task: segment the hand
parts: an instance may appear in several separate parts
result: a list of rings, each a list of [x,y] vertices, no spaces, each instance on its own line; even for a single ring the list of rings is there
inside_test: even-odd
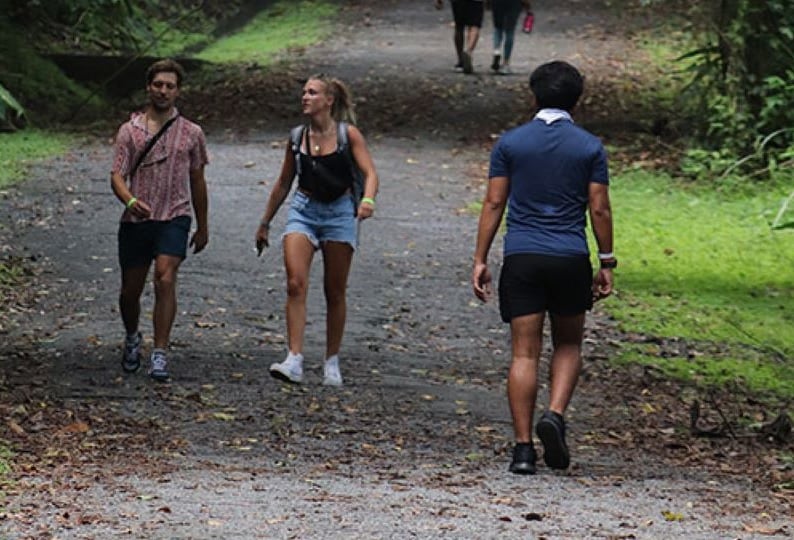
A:
[[[357,216],[358,220],[364,220],[369,218],[373,216],[374,212],[374,206],[368,202],[361,202],[358,207]]]
[[[255,237],[255,243],[258,257],[259,255],[260,257],[265,247],[269,247],[268,232],[269,234],[269,226],[261,223],[256,232]]]
[[[593,302],[597,301],[607,297],[613,292],[613,274],[611,269],[600,269],[594,277],[592,290],[593,292]]]
[[[142,200],[136,199],[134,203],[129,207],[128,206],[128,211],[134,216],[141,219],[148,219],[151,215],[151,207],[146,203]]]
[[[491,285],[492,281],[492,276],[486,264],[482,263],[475,263],[472,274],[472,284],[474,293],[477,298],[484,302],[492,295],[492,289]]]
[[[438,9],[442,9],[443,7],[443,0],[435,0],[435,8]]]
[[[188,245],[193,248],[193,254],[201,252],[205,248],[208,243],[208,231],[205,229],[197,229],[193,234]]]

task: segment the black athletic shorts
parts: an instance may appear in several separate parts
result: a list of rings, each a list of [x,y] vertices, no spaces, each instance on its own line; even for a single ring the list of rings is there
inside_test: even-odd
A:
[[[472,0],[452,0],[451,3],[456,27],[470,26],[480,28],[482,27],[484,8],[484,2]]]
[[[593,273],[591,264],[588,256],[556,256],[533,254],[514,254],[504,258],[499,281],[500,316],[504,322],[509,322],[516,317],[548,311],[553,314],[567,316],[579,314],[591,309],[593,304],[592,293]]]
[[[119,262],[122,269],[132,268],[149,265],[154,258],[159,255],[172,255],[185,259],[187,252],[187,245],[191,222],[190,216],[181,216],[168,221],[121,222],[118,233],[118,246]]]

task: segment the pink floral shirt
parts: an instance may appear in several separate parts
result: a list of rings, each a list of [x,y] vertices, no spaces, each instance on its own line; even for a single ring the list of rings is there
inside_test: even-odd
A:
[[[149,205],[152,209],[150,220],[161,221],[170,220],[183,215],[191,215],[190,171],[198,169],[208,163],[208,157],[205,136],[200,126],[180,116],[159,139],[140,164],[133,178],[127,178],[130,170],[147,143],[155,134],[147,131],[145,115],[141,112],[132,113],[130,120],[121,126],[115,139],[115,150],[112,172],[116,172],[126,179],[132,194]],[[129,222],[142,220],[133,216],[129,211],[124,211],[121,221]]]

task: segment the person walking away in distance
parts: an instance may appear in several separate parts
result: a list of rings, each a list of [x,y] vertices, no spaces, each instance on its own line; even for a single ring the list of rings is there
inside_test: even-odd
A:
[[[467,74],[473,73],[473,53],[478,41],[483,20],[484,0],[450,0],[452,8],[455,26],[454,35],[454,43],[458,60],[454,68]],[[443,9],[443,0],[435,0],[436,9]]]
[[[166,357],[177,304],[177,276],[180,265],[187,255],[188,235],[195,254],[201,252],[208,244],[208,199],[204,171],[208,158],[204,133],[199,126],[180,115],[175,105],[184,76],[184,69],[173,60],[165,59],[151,64],[146,73],[146,90],[149,103],[143,111],[132,113],[131,118],[119,128],[115,141],[115,152],[111,175],[111,186],[114,193],[125,207],[118,232],[118,252],[122,275],[119,303],[121,316],[126,332],[122,363],[123,371],[130,373],[138,371],[141,361],[142,335],[139,329],[140,299],[152,261],[154,265],[153,346],[148,374],[157,381],[169,380]],[[191,236],[191,204],[196,220],[196,229]]]
[[[326,345],[323,383],[339,387],[343,383],[339,363],[339,357],[346,317],[346,287],[353,254],[357,246],[357,224],[373,215],[379,182],[373,162],[361,132],[353,125],[355,119],[350,91],[340,80],[320,74],[310,77],[302,88],[302,111],[309,123],[292,130],[298,133],[296,145],[291,137],[278,178],[269,196],[264,214],[254,237],[259,254],[269,243],[269,233],[271,221],[290,192],[294,177],[298,175],[298,186],[291,199],[283,241],[283,250],[287,281],[286,317],[288,338],[288,354],[284,361],[269,366],[271,375],[286,382],[299,383],[303,381],[303,345],[306,322],[306,304],[311,264],[315,251],[322,250],[326,307]],[[363,175],[363,198],[355,200],[355,179],[351,164]],[[342,148],[342,137],[347,139],[346,149]]]
[[[512,71],[510,63],[514,44],[515,29],[522,10],[528,11],[532,8],[529,0],[486,0],[486,8],[490,8],[492,12],[493,28],[493,46],[494,50],[492,60],[491,69],[496,74],[511,75]]]
[[[553,350],[550,366],[550,402],[534,428],[544,448],[543,459],[551,469],[566,469],[570,462],[564,415],[573,394],[581,368],[581,349],[586,311],[592,308],[593,301],[608,296],[613,291],[613,270],[617,265],[613,250],[613,228],[608,186],[609,181],[606,152],[600,141],[573,122],[571,114],[583,91],[583,78],[576,68],[566,62],[554,61],[539,66],[530,76],[530,85],[538,110],[532,120],[502,135],[492,150],[488,185],[479,221],[472,276],[473,293],[483,302],[491,295],[492,276],[487,263],[489,250],[507,206],[504,258],[499,281],[499,304],[502,321],[510,324],[512,352],[507,388],[516,442],[509,471],[520,474],[535,474],[537,457],[533,444],[531,430],[538,388],[537,380],[545,315],[549,313]],[[593,276],[585,230],[588,209],[598,249],[599,270]]]

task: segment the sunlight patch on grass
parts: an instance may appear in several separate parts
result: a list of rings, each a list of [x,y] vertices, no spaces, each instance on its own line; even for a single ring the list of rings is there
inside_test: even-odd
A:
[[[616,273],[617,297],[604,304],[624,330],[662,337],[673,337],[751,346],[766,351],[768,357],[780,359],[794,357],[794,309],[794,231],[771,231],[770,224],[785,192],[782,186],[761,185],[749,192],[725,194],[708,187],[693,187],[659,175],[635,171],[616,175],[611,190],[615,223],[616,250],[622,264]]]
[[[0,189],[22,180],[30,165],[36,160],[54,156],[64,153],[70,140],[67,135],[35,130],[23,130],[18,132],[8,133],[0,133]]]
[[[331,31],[333,18],[338,8],[333,4],[323,1],[304,1],[295,2],[283,1],[264,11],[256,17],[239,32],[227,38],[222,39],[211,45],[196,56],[201,59],[216,63],[231,62],[255,62],[261,65],[268,65],[274,62],[277,54],[289,48],[304,47],[319,41]]]

